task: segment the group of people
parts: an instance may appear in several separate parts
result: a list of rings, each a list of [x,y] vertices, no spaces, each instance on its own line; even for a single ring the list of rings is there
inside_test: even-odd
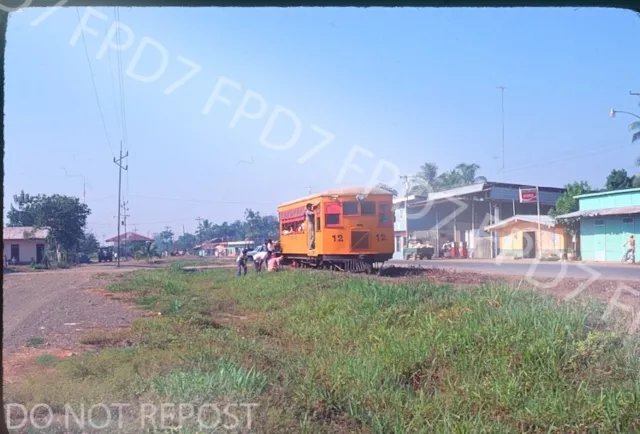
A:
[[[263,251],[256,253],[252,258],[256,272],[260,272],[265,263],[267,266],[267,271],[279,271],[282,257],[275,247],[273,241],[270,239],[265,242]],[[248,250],[244,248],[236,259],[237,273],[237,278],[247,274]]]

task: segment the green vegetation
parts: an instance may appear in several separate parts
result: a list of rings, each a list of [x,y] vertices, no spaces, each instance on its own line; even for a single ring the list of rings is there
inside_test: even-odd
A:
[[[40,345],[44,343],[44,339],[43,339],[39,337],[32,337],[27,340],[27,346],[35,346]]]
[[[640,428],[640,353],[637,341],[600,320],[604,307],[598,304],[563,303],[536,293],[488,286],[466,291],[428,284],[425,280],[398,281],[298,271],[253,275],[236,280],[231,269],[189,274],[171,268],[134,273],[112,287],[113,291],[135,293],[139,304],[162,314],[136,323],[125,337],[134,343],[129,349],[110,346],[123,337],[93,336],[105,348],[100,351],[57,361],[54,373],[36,374],[4,391],[11,401],[28,403],[47,402],[60,411],[64,402],[189,402],[195,404],[225,400],[261,403],[254,413],[253,427],[259,432],[497,432],[629,432]]]
[[[55,365],[57,359],[54,355],[48,354],[44,354],[36,358],[36,362],[39,366],[48,367]]]

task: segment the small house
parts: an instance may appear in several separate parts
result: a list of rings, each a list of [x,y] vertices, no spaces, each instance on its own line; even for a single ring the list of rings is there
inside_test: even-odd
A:
[[[48,247],[47,238],[50,231],[46,228],[24,227],[4,227],[3,232],[4,258],[10,263],[22,264],[39,263],[43,263]]]
[[[628,189],[585,194],[574,197],[578,200],[579,211],[557,216],[564,219],[575,218],[579,220],[580,251],[582,260],[589,261],[620,262],[624,252],[624,244],[632,234],[637,238],[640,234],[640,188]]]
[[[487,232],[497,233],[497,244],[498,256],[521,258],[535,258],[555,256],[562,258],[567,248],[567,243],[570,238],[566,233],[565,228],[557,223],[552,217],[544,215],[517,215],[486,227]],[[537,242],[540,237],[540,243]]]

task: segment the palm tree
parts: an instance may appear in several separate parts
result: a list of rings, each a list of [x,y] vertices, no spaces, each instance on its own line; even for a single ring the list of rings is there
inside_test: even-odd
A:
[[[453,169],[448,172],[446,172],[438,176],[438,182],[441,190],[445,190],[455,188],[466,184],[464,177],[457,169]]]
[[[438,187],[438,168],[436,164],[427,162],[420,167],[420,171],[411,180],[414,185],[410,189],[409,195],[428,196],[428,191],[436,191]]]
[[[470,184],[474,182],[476,178],[476,174],[480,167],[480,166],[474,163],[472,164],[461,163],[456,166],[456,170],[460,173],[465,184]]]
[[[205,241],[209,239],[211,234],[212,226],[211,222],[207,219],[203,219],[200,223],[197,229],[196,233],[201,241]]]
[[[632,122],[629,126],[629,131],[633,132],[632,139],[631,139],[633,144],[637,141],[640,141],[640,121],[634,121],[636,122]]]

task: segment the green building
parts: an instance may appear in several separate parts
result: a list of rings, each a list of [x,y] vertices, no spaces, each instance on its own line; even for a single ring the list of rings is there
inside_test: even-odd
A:
[[[583,261],[621,262],[624,251],[624,244],[632,233],[637,239],[640,234],[640,188],[630,189],[587,194],[576,196],[579,203],[579,211],[559,216],[563,218],[578,217],[580,221],[580,252]]]

